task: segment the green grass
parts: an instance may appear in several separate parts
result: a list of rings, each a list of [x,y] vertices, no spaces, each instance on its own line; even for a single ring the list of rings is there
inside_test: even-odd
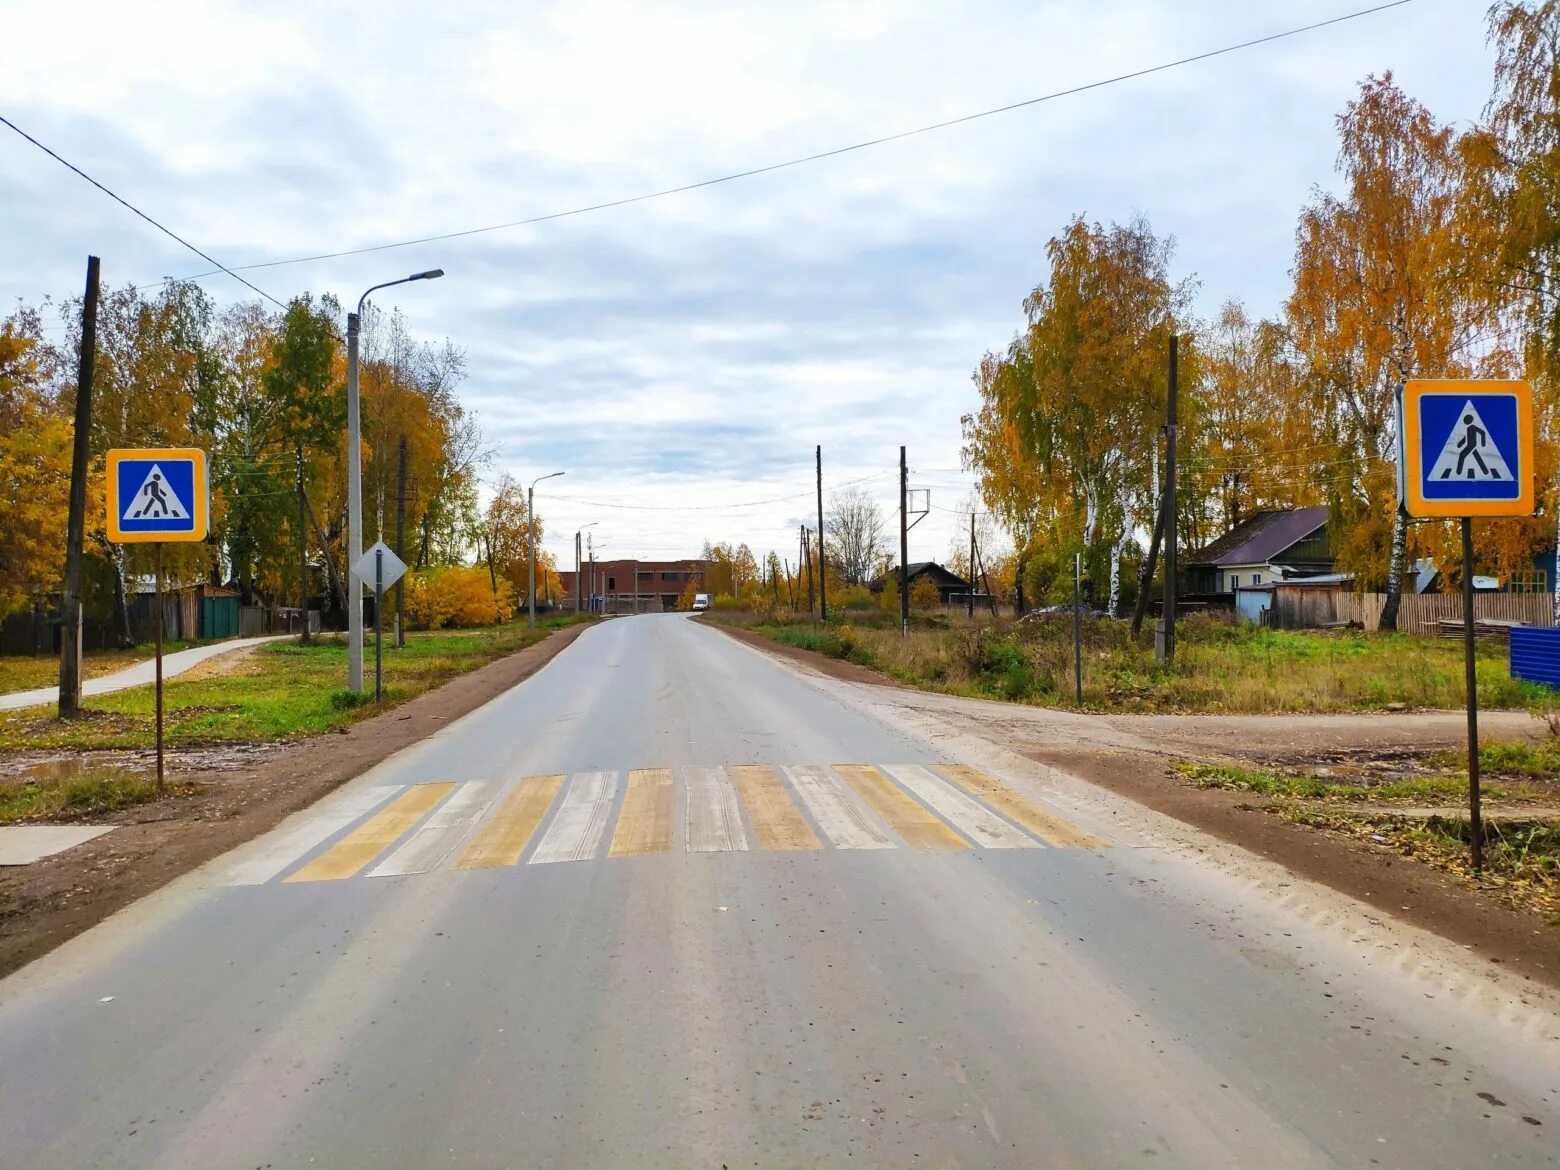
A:
[[[1277,799],[1368,801],[1375,803],[1454,803],[1467,798],[1467,776],[1429,774],[1377,783],[1352,783],[1320,777],[1285,773],[1222,764],[1218,765],[1182,765],[1178,773],[1200,787],[1246,791]],[[1521,787],[1511,788],[1487,784],[1480,787],[1484,798],[1491,801],[1530,798],[1539,794]]]
[[[159,796],[154,778],[109,771],[96,774],[90,772],[59,779],[41,780],[0,780],[0,825],[45,820],[53,822],[90,818],[156,800]],[[193,785],[169,784],[165,794],[177,797],[187,796],[198,790]]]
[[[1395,633],[1367,634],[1357,631],[1282,631],[1200,616],[1181,623],[1176,659],[1169,665],[1155,660],[1149,630],[1134,641],[1126,621],[1084,620],[1084,707],[1117,712],[1211,712],[1256,713],[1366,711],[1403,708],[1457,708],[1464,703],[1463,649],[1460,642]],[[1015,624],[1002,620],[973,625],[939,616],[919,618],[904,638],[893,615],[868,614],[825,626],[803,618],[782,622],[721,613],[713,620],[746,626],[777,641],[860,663],[911,685],[949,693],[1048,705],[1073,705],[1073,656],[1070,621]],[[1560,705],[1560,695],[1545,687],[1510,679],[1504,646],[1479,645],[1476,666],[1480,705],[1487,709],[1546,709]]]
[[[374,714],[371,649],[366,657],[365,680],[370,690],[366,701],[346,692],[347,655],[345,639],[332,637],[306,647],[293,642],[273,643],[258,647],[238,661],[216,659],[170,681],[165,685],[166,741],[175,747],[291,739],[329,731]],[[484,629],[409,633],[404,649],[384,649],[386,707],[431,689],[454,677],[541,640],[558,629],[590,618],[551,617],[539,620],[534,632],[521,623]],[[154,697],[152,687],[140,687],[87,700],[88,713],[81,719],[61,721],[40,708],[0,714],[0,749],[124,749],[150,746],[154,739]]]
[[[1479,756],[1481,773],[1538,778],[1560,778],[1560,736],[1552,735],[1535,743],[1513,742],[1481,742]],[[1466,770],[1466,750],[1437,753],[1429,758],[1430,763],[1438,767]]]
[[[59,657],[54,654],[39,655],[0,656],[0,695],[58,685]],[[150,659],[154,656],[154,647],[150,643],[127,650],[112,649],[88,652],[83,655],[83,678],[98,677]],[[166,653],[196,645],[188,642],[169,642],[164,644]]]

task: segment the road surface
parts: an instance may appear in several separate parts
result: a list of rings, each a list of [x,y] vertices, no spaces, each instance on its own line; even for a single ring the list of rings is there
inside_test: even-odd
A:
[[[212,658],[265,643],[280,640],[291,635],[273,635],[260,637],[233,639],[196,646],[164,655],[163,670],[165,680],[183,673]],[[155,682],[155,659],[148,659],[110,674],[83,681],[82,688],[84,697],[93,697]],[[58,685],[26,691],[0,694],[0,710],[10,710],[58,702]]]
[[[968,759],[957,737],[931,738],[885,713],[893,692],[816,679],[681,615],[621,618],[591,629],[537,676],[249,845],[180,880],[0,984],[0,1167],[1090,1167],[1530,1167],[1560,1162],[1560,1049],[1552,1016],[1465,984],[1427,983],[1401,954],[1366,963],[1329,931],[1198,861],[1045,798],[1031,778]]]

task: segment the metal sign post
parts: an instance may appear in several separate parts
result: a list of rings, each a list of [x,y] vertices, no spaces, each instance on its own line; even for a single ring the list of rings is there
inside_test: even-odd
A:
[[[375,614],[375,703],[382,701],[382,651],[383,631],[382,610],[385,590],[394,586],[407,571],[407,565],[381,539],[367,550],[351,568],[359,580],[374,582]]]
[[[163,645],[164,623],[162,588],[163,575],[162,568],[163,542],[158,541],[154,545],[155,703],[156,779],[158,795],[162,796],[164,789],[164,700],[163,677]]]
[[[1524,382],[1417,380],[1403,384],[1398,399],[1398,473],[1400,505],[1408,516],[1459,520],[1461,530],[1464,658],[1468,733],[1469,827],[1472,866],[1476,872],[1482,869],[1484,837],[1482,819],[1478,738],[1474,568],[1472,517],[1527,516],[1534,512],[1534,430],[1530,387]]]
[[[204,541],[208,532],[209,486],[205,451],[189,448],[160,448],[152,449],[114,449],[106,452],[107,476],[107,536],[114,543],[153,543],[154,574],[155,730],[157,791],[162,796],[165,782],[165,714],[163,668],[164,617],[163,606],[163,545],[168,542],[187,543]]]

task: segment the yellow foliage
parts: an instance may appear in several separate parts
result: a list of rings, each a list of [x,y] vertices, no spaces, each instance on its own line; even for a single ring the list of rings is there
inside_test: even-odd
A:
[[[406,609],[408,622],[413,628],[431,629],[495,625],[509,621],[515,610],[514,594],[507,582],[501,581],[495,593],[486,566],[446,566],[407,574]]]

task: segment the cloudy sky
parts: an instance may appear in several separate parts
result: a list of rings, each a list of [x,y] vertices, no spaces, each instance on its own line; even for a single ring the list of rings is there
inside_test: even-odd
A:
[[[940,510],[965,501],[958,418],[975,404],[968,376],[984,350],[1003,347],[1021,320],[1021,298],[1044,276],[1043,245],[1075,212],[1106,222],[1140,212],[1178,241],[1177,272],[1199,277],[1204,314],[1231,296],[1270,314],[1284,297],[1296,211],[1313,185],[1334,183],[1334,117],[1366,74],[1387,69],[1444,120],[1475,120],[1490,87],[1482,0],[1420,0],[1303,36],[815,163],[656,200],[462,238],[246,273],[277,299],[327,290],[350,302],[368,285],[438,265],[448,278],[391,291],[416,334],[465,347],[471,374],[463,392],[498,452],[485,478],[568,472],[538,489],[550,547],[570,560],[574,528],[589,522],[603,555],[660,557],[695,553],[705,537],[788,551],[811,506],[813,444],[824,444],[826,484],[858,481],[895,509],[897,446]],[[331,3],[7,0],[0,54],[0,112],[230,267],[359,248],[548,214],[745,170],[1064,89],[1367,7],[1371,0],[898,0],[742,2]],[[100,254],[110,283],[193,275],[209,267],[0,126],[0,307],[78,291],[86,253]],[[912,534],[912,559],[942,557],[965,519],[939,510]],[[203,282],[221,302],[253,295],[227,275]]]

